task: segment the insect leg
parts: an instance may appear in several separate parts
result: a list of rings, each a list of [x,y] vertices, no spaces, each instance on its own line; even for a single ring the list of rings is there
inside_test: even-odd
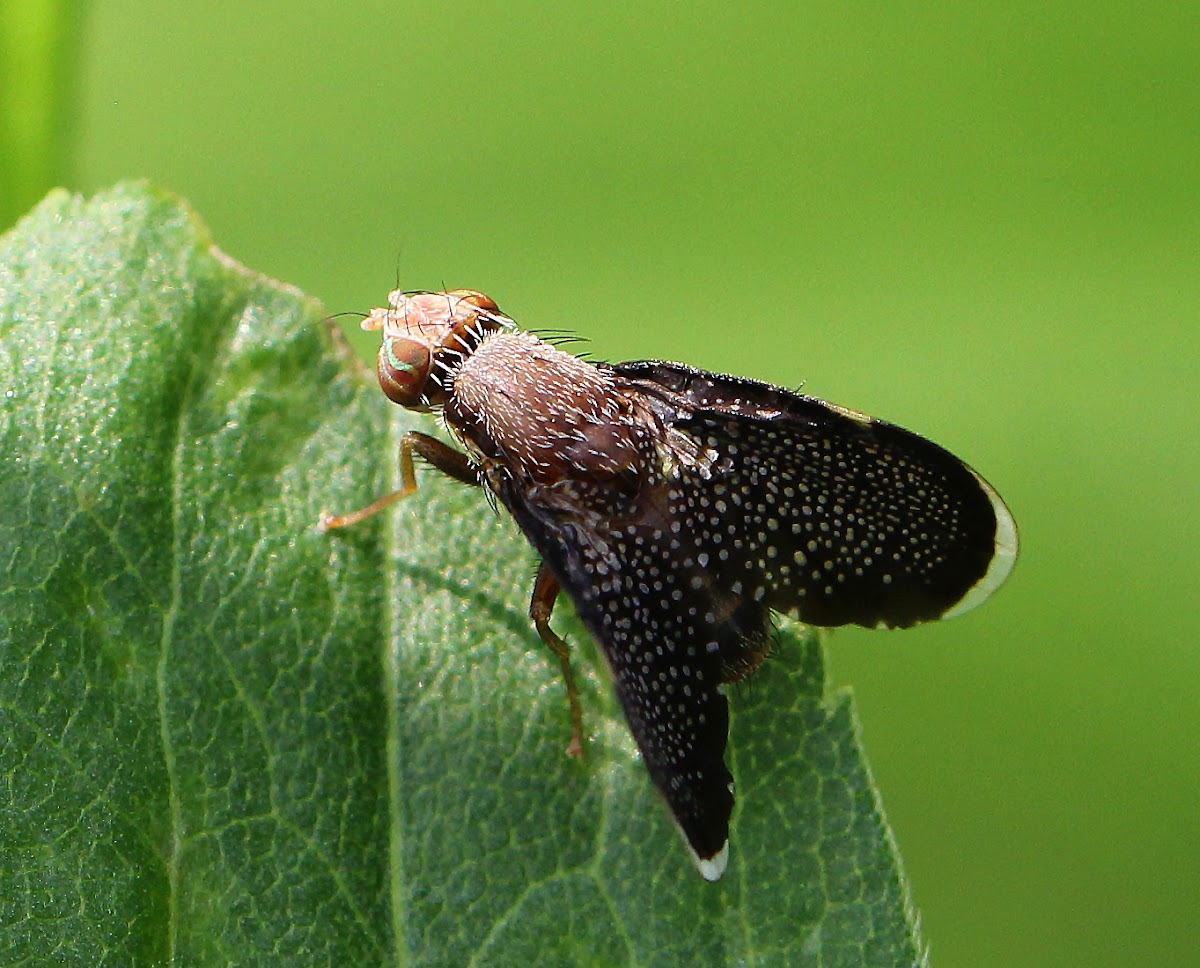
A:
[[[577,757],[583,755],[583,725],[581,704],[570,661],[570,649],[567,643],[550,628],[549,623],[555,601],[560,591],[560,584],[544,561],[539,567],[531,599],[529,614],[541,639],[559,659],[567,690],[572,724],[572,737],[567,749],[567,755]]]
[[[322,512],[317,528],[322,532],[355,524],[383,510],[398,501],[415,493],[417,486],[413,456],[414,452],[447,475],[463,483],[480,486],[477,469],[465,455],[437,439],[418,432],[408,432],[402,440],[400,450],[401,488],[356,511],[342,515],[332,515],[327,512]]]

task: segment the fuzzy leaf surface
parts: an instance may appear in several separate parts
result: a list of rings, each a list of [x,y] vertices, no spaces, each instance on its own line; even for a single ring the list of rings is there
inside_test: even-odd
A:
[[[753,681],[733,688],[730,764],[739,785],[729,873],[716,886],[701,881],[652,789],[614,702],[599,653],[562,603],[554,622],[575,646],[591,748],[582,762],[564,756],[570,728],[562,682],[525,615],[536,562],[512,522],[494,514],[480,492],[423,472],[418,495],[351,529],[322,535],[314,526],[322,509],[353,510],[392,488],[400,433],[432,422],[398,411],[337,353],[315,302],[222,256],[186,204],[142,185],[124,185],[88,201],[55,193],[0,241],[0,900],[0,946],[11,963],[79,965],[735,965],[909,966],[923,956],[899,863],[860,749],[849,696],[825,697],[820,642],[791,628]]]

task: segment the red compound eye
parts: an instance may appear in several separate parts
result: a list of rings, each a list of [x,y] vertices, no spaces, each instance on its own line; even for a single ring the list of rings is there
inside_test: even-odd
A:
[[[385,337],[380,348],[377,364],[377,374],[380,385],[385,395],[394,402],[409,409],[419,410],[428,409],[422,402],[432,365],[431,349],[426,342],[403,337]]]
[[[444,294],[450,297],[456,297],[469,306],[487,312],[498,312],[498,306],[492,298],[479,291],[467,289],[457,289]]]

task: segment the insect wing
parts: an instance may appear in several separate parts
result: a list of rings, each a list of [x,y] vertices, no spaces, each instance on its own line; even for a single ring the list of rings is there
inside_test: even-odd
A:
[[[579,617],[600,646],[612,672],[616,692],[650,776],[663,795],[705,878],[717,880],[726,867],[729,820],[733,804],[732,777],[723,760],[728,730],[728,704],[719,684],[724,680],[723,656],[742,650],[753,640],[764,653],[768,645],[764,608],[730,609],[717,616],[708,576],[683,533],[632,520],[594,524],[545,512],[533,494],[503,476],[494,485],[501,499],[574,602]]]
[[[685,498],[678,512],[721,574],[716,585],[817,626],[858,625],[900,627],[958,614],[983,601],[1007,576],[1015,562],[1017,538],[1012,516],[992,487],[967,465],[937,444],[894,425],[768,384],[709,373],[678,364],[650,361],[622,364],[612,368],[655,404],[667,426],[685,434],[712,460],[706,477],[684,475],[680,483]]]
[[[627,500],[612,501],[613,514],[527,482],[496,465],[487,481],[552,570],[607,659],[621,704],[652,779],[666,800],[705,877],[715,881],[724,872],[734,789],[724,758],[728,728],[728,706],[720,685],[752,672],[770,648],[769,610],[794,611],[808,623],[904,626],[953,614],[981,601],[1005,578],[1015,558],[1016,536],[1011,517],[995,492],[969,467],[934,443],[889,424],[767,384],[707,373],[678,364],[645,362],[606,367],[618,378],[615,389],[654,415],[663,449],[638,482],[624,480]]]

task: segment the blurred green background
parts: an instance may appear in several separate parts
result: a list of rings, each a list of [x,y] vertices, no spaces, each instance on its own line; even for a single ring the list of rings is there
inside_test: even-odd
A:
[[[1182,965],[1200,950],[1198,551],[1200,486],[1200,7],[1186,3],[623,3],[196,2],[188,5],[116,0],[88,7],[30,1],[4,4],[0,210],[10,221],[56,181],[89,193],[127,177],[146,177],[191,199],[229,254],[321,298],[332,311],[370,309],[392,288],[479,287],[528,327],[574,329],[598,359],[665,357],[790,385],[921,431],[973,462],[1008,499],[1022,528],[1023,556],[1008,588],[969,617],[905,633],[836,632],[829,645],[834,682],[854,686],[869,752],[938,965]],[[40,97],[65,120],[43,130],[20,114]]]

